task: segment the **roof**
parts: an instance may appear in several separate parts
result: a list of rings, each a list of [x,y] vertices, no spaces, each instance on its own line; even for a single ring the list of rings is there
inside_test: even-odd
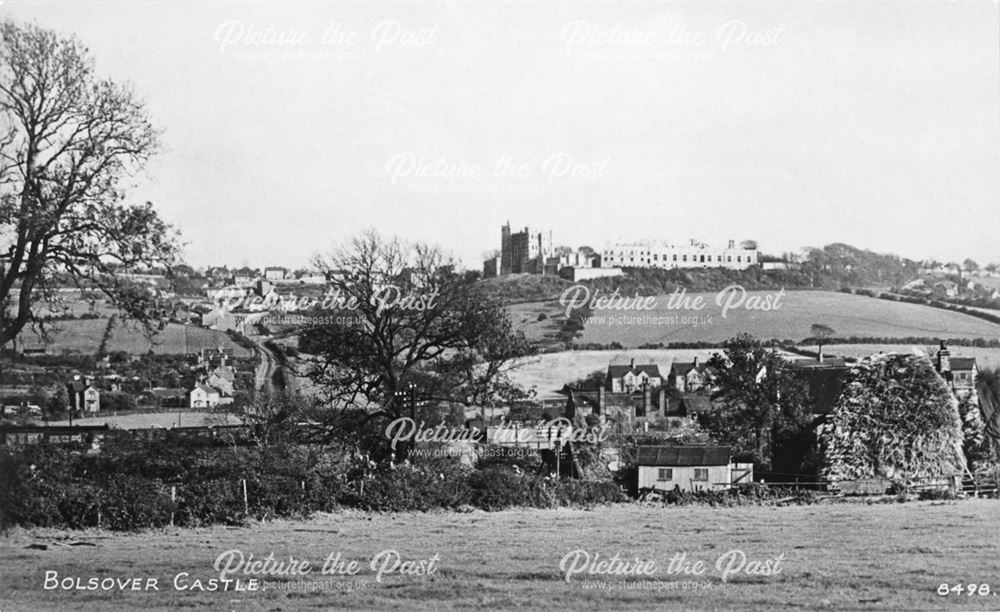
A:
[[[715,368],[705,363],[691,362],[674,362],[671,366],[671,374],[675,376],[686,376],[690,371],[695,370],[699,373],[703,373],[708,372],[713,374],[717,372]]]
[[[621,378],[630,372],[637,374],[644,372],[650,377],[655,377],[662,378],[658,366],[654,364],[646,364],[642,365],[608,365],[608,376],[614,379]]]
[[[80,393],[93,386],[82,380],[72,380],[67,385],[70,390],[75,393]]]
[[[231,366],[220,366],[216,368],[210,373],[229,382],[234,382],[235,378],[234,371]]]
[[[708,414],[712,412],[713,406],[711,399],[707,396],[701,395],[686,395],[682,397],[681,402],[687,414]]]
[[[976,366],[976,358],[972,357],[951,357],[949,361],[950,363],[950,368],[952,371],[959,370],[973,370]]]
[[[818,359],[808,358],[795,359],[789,362],[792,367],[801,369],[810,368],[842,368],[847,366],[847,362],[844,358],[830,357],[825,357],[821,363]]]
[[[638,448],[637,463],[641,466],[662,466],[671,467],[728,465],[730,462],[730,447],[724,446],[641,446]]]
[[[214,394],[220,394],[220,391],[208,385],[201,383],[197,383],[192,391],[199,390],[199,389],[208,394],[216,393]]]

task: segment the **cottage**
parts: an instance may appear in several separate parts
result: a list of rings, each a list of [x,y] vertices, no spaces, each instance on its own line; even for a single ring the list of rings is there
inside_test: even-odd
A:
[[[734,483],[734,471],[738,473],[737,479],[742,482],[752,481],[752,466],[745,464],[733,464],[731,460],[731,448],[724,446],[639,446],[637,455],[638,473],[638,487],[640,491],[647,490],[671,491],[677,488],[683,491],[729,489]]]
[[[100,409],[100,393],[98,389],[92,385],[90,379],[81,377],[77,375],[67,385],[69,408],[74,411],[80,410],[90,413],[97,413]]]
[[[203,383],[197,383],[190,393],[190,408],[210,408],[218,406],[220,403],[221,394],[218,390]]]
[[[265,267],[264,272],[264,277],[270,281],[277,281],[284,280],[288,274],[288,270],[283,267]]]
[[[965,396],[971,394],[975,389],[979,371],[976,359],[965,357],[952,357],[950,352],[942,341],[935,359],[935,369],[947,382],[957,396]]]
[[[636,365],[633,358],[629,365],[609,365],[606,380],[606,390],[612,393],[629,393],[642,390],[659,388],[663,382],[658,366],[652,364]]]
[[[697,357],[691,362],[674,362],[671,367],[670,373],[671,385],[681,393],[694,393],[708,390],[717,377],[717,371],[714,367],[699,362]]]
[[[710,397],[703,395],[686,394],[682,396],[678,402],[678,411],[679,416],[696,417],[711,414],[714,407]]]
[[[947,297],[957,297],[959,293],[959,285],[953,281],[947,280],[943,280],[934,283],[933,287],[935,291],[943,294]]]
[[[245,266],[239,269],[238,269],[233,272],[233,283],[237,285],[243,286],[251,284],[256,280],[259,275],[258,271],[257,271]]]

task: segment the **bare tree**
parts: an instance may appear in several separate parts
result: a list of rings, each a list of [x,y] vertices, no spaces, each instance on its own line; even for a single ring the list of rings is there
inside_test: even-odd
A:
[[[492,398],[507,383],[505,373],[512,360],[529,352],[523,335],[514,331],[503,305],[479,291],[473,276],[459,272],[454,262],[436,247],[424,245],[405,245],[397,239],[386,239],[371,229],[331,256],[314,260],[318,269],[334,272],[331,291],[331,314],[323,325],[304,330],[300,342],[301,353],[314,356],[307,368],[307,375],[327,390],[328,399],[341,406],[361,407],[374,416],[394,418],[405,414],[407,389],[416,384],[423,400],[471,405]]]
[[[55,288],[67,282],[101,291],[129,316],[146,323],[152,319],[150,294],[115,273],[133,266],[171,265],[177,253],[175,232],[158,217],[151,204],[125,205],[122,183],[142,167],[157,148],[158,135],[148,119],[143,106],[127,88],[94,75],[93,59],[78,41],[32,25],[20,26],[9,20],[0,23],[0,345],[16,337],[28,323],[41,323],[37,305],[56,300]]]

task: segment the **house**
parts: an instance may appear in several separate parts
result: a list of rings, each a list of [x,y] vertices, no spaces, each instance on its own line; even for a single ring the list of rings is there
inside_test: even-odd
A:
[[[233,283],[237,285],[248,285],[253,283],[258,276],[258,272],[245,266],[234,271],[233,276]]]
[[[206,271],[205,275],[213,281],[220,282],[225,282],[232,277],[232,273],[225,265],[220,267],[209,267]]]
[[[639,446],[637,454],[638,476],[638,487],[640,491],[647,490],[671,491],[677,488],[684,491],[729,489],[734,483],[734,472],[739,472],[738,477],[741,482],[752,482],[752,464],[734,464],[731,459],[731,448],[726,446],[691,446]]]
[[[972,357],[952,357],[950,362],[952,374],[952,388],[958,394],[968,394],[975,390],[975,385],[979,371],[976,358]]]
[[[680,416],[695,416],[707,415],[711,413],[714,406],[709,396],[703,395],[685,394],[680,399],[678,403],[678,412]]]
[[[629,365],[609,365],[606,378],[606,390],[612,393],[628,393],[659,388],[663,382],[658,366],[652,364],[636,365],[633,358]]]
[[[264,272],[264,278],[270,281],[284,280],[288,274],[289,271],[283,267],[265,267]]]
[[[218,390],[203,383],[197,383],[192,390],[190,394],[190,408],[210,408],[218,406],[220,403],[221,394]]]
[[[697,357],[691,362],[674,362],[671,367],[670,374],[671,385],[682,394],[700,392],[708,390],[715,380],[718,372],[714,367],[699,362]]]
[[[952,357],[949,349],[941,342],[940,347],[935,356],[934,363],[935,369],[946,381],[956,396],[964,397],[972,393],[975,389],[979,371],[976,359],[964,357]]]
[[[209,373],[206,381],[207,385],[216,389],[224,396],[233,396],[234,390],[235,373],[232,367],[227,365],[226,366],[224,360],[222,364]]]
[[[80,410],[91,413],[97,413],[100,409],[100,393],[98,389],[94,387],[89,379],[81,377],[77,375],[67,385],[68,400],[70,409],[75,411]]]
[[[944,294],[947,297],[957,297],[959,292],[959,285],[953,281],[947,280],[935,282],[933,286],[935,292]]]

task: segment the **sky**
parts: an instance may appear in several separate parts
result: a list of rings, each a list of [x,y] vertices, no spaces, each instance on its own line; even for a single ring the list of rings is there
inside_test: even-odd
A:
[[[90,48],[100,75],[130,83],[163,133],[163,151],[134,179],[130,198],[154,203],[162,216],[181,231],[190,265],[301,266],[369,227],[407,240],[437,243],[475,269],[485,252],[498,248],[502,223],[552,230],[556,244],[601,247],[610,241],[756,239],[764,252],[775,254],[838,241],[907,257],[1000,262],[1000,9],[996,1],[854,1],[626,2],[599,0],[541,3],[520,1],[128,2],[3,0],[0,15],[76,36]]]

